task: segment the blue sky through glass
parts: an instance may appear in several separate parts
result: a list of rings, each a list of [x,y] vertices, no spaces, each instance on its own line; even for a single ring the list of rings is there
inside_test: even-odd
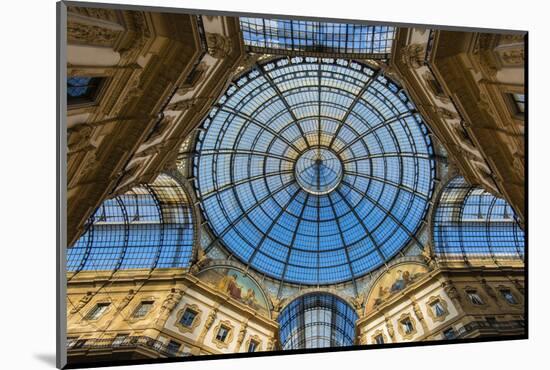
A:
[[[414,237],[426,212],[433,189],[434,165],[432,145],[426,127],[403,90],[379,72],[359,63],[342,60],[295,57],[262,64],[234,82],[210,112],[199,135],[194,165],[195,183],[205,217],[225,246],[245,263],[270,276],[287,281],[306,284],[326,284],[349,280],[373,270],[395,255]],[[301,155],[314,148],[323,148],[336,156],[343,169],[338,185],[326,194],[313,194],[305,190],[296,180],[296,164]]]
[[[308,21],[302,20],[294,20],[272,19],[241,17],[240,24],[245,45],[252,48],[267,48],[275,52],[284,50],[344,54],[367,54],[374,55],[379,54],[385,56],[390,53],[393,39],[395,35],[395,28],[387,26]]]
[[[300,296],[288,304],[278,317],[282,349],[324,348],[353,345],[355,336],[355,323],[358,317],[354,309],[343,300],[333,295],[324,293],[314,293]]]
[[[192,255],[194,234],[191,208],[184,192],[175,180],[166,175],[160,175],[152,185],[138,187],[127,193],[107,200],[99,207],[89,221],[88,229],[67,252],[67,271],[96,270],[111,270],[145,268],[187,267]]]
[[[524,232],[520,227],[512,208],[504,199],[496,197],[480,188],[469,185],[463,177],[456,177],[449,182],[442,194],[435,213],[433,232],[435,254],[448,259],[466,260],[471,259],[515,258],[522,259],[524,255]]]

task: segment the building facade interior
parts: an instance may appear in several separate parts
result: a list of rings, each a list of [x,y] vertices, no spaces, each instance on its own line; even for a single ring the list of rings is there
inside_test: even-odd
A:
[[[67,7],[67,347],[69,363],[77,363],[335,347],[495,337],[524,336],[525,154],[524,34],[511,32],[487,33],[361,23],[170,13],[78,7]]]

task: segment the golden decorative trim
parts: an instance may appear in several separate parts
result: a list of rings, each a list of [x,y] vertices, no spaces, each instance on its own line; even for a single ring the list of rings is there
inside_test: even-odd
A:
[[[257,335],[251,335],[245,343],[245,352],[248,352],[248,349],[252,340],[258,343],[257,347],[255,352],[259,352],[262,351],[262,342],[261,338]]]
[[[377,338],[380,334],[382,336],[384,344],[385,343],[389,343],[386,335],[382,329],[377,329],[373,334],[371,337],[371,340],[372,344],[378,344],[376,341],[376,336]]]
[[[180,332],[187,333],[193,333],[197,326],[199,325],[202,312],[196,304],[185,304],[183,308],[177,312],[176,316],[176,320],[174,325],[177,327]],[[189,327],[185,326],[180,322],[186,310],[191,309],[192,311],[196,312],[196,316],[194,317],[193,321]]]
[[[469,306],[473,308],[477,308],[483,310],[488,308],[488,302],[487,298],[484,294],[480,293],[481,288],[478,288],[470,286],[467,286],[463,288],[463,290],[465,295],[466,301]],[[474,304],[469,297],[468,292],[469,290],[475,291],[477,295],[481,298],[483,304],[479,305],[478,304]]]
[[[92,308],[87,311],[85,315],[82,316],[81,322],[84,323],[96,322],[100,320],[106,316],[112,309],[113,308],[113,304],[112,299],[108,298],[107,298],[96,301],[93,305]],[[102,304],[107,304],[108,302],[108,305],[106,309],[99,317],[95,319],[91,319],[87,318],[92,311],[93,310],[99,305]]]
[[[157,305],[157,301],[156,297],[151,296],[149,297],[145,297],[139,298],[137,303],[136,303],[132,306],[131,313],[127,319],[126,317],[126,321],[131,323],[143,320],[145,319],[156,309]],[[136,312],[140,307],[143,302],[152,302],[151,308],[149,310],[144,316],[140,317],[136,317],[134,316]],[[121,311],[125,308],[123,307]]]
[[[400,334],[404,340],[410,340],[417,333],[416,324],[416,323],[414,319],[410,313],[404,313],[399,317],[398,322],[398,330]],[[410,333],[405,333],[402,322],[406,319],[407,319],[411,322],[413,329]]]
[[[427,304],[427,312],[433,322],[443,322],[449,314],[447,302],[439,295],[435,296],[431,296],[428,301]],[[439,316],[436,315],[435,310],[432,306],[436,301],[440,303],[444,310],[444,311],[443,315]]]
[[[212,341],[216,346],[218,349],[227,348],[231,342],[233,337],[234,327],[229,320],[221,320],[218,324],[214,329],[212,336]],[[225,341],[221,341],[217,339],[217,335],[219,331],[222,326],[224,326],[228,329],[228,333],[225,339]]]

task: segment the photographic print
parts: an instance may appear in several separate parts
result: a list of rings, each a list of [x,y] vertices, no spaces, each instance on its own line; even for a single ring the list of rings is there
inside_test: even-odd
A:
[[[66,233],[62,246],[60,328],[64,366],[79,367],[344,350],[526,338],[526,315],[526,32],[396,24],[360,20],[316,19],[301,15],[277,16],[65,2],[58,4],[61,40],[61,155],[66,162]]]

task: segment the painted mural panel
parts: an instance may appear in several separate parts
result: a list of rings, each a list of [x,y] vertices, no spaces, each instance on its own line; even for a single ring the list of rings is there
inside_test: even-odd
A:
[[[269,317],[269,308],[263,292],[253,280],[247,275],[239,270],[228,267],[215,267],[205,270],[199,274],[199,278],[218,290],[241,303],[246,305],[258,311],[264,315]]]
[[[422,265],[413,263],[409,263],[405,264],[400,264],[391,268],[380,277],[373,287],[367,301],[366,312],[370,312],[374,308],[384,303],[388,300],[392,298],[392,296],[412,284],[428,271],[426,267]]]

